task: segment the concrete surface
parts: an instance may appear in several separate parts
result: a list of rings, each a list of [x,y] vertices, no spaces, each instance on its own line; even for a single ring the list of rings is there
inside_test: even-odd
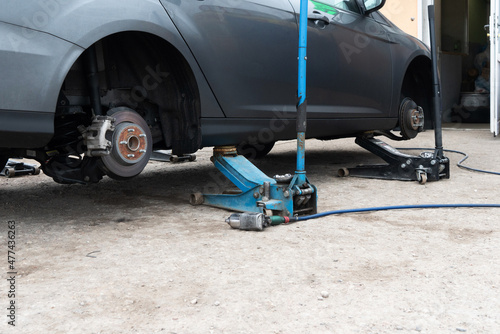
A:
[[[446,209],[398,211],[334,216],[293,225],[270,228],[261,233],[233,231],[223,222],[231,213],[208,207],[191,207],[188,202],[190,192],[219,190],[218,173],[209,161],[211,149],[200,151],[197,162],[174,165],[152,162],[142,175],[126,183],[107,179],[95,186],[59,185],[43,175],[0,180],[0,311],[0,333],[367,333],[496,333],[500,327],[500,209]],[[307,142],[307,176],[319,189],[319,211],[401,204],[453,203],[500,203],[499,193],[500,177],[461,170],[454,165],[462,157],[449,153],[453,165],[451,179],[427,184],[336,177],[337,168],[378,161],[349,139],[324,142],[312,140]],[[444,131],[445,148],[465,151],[472,156],[466,164],[479,168],[500,171],[500,141],[484,129],[466,130],[459,128]],[[16,221],[16,328],[8,326],[8,221]],[[269,175],[294,171],[294,141],[279,143],[267,157],[255,163]],[[410,147],[433,147],[433,132],[424,132],[415,140],[395,145]]]

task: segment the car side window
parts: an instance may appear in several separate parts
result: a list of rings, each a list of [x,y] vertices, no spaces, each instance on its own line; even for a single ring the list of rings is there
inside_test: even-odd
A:
[[[356,2],[356,0],[322,0],[318,1],[316,0],[312,0],[314,1],[310,1],[313,3],[317,9],[322,10],[320,7],[324,7],[329,10],[323,10],[328,13],[329,12],[333,9],[336,8],[355,13],[360,13],[359,8]]]
[[[340,9],[357,13],[360,13],[359,8],[356,2],[356,0],[327,0],[327,2],[331,2],[333,6]]]

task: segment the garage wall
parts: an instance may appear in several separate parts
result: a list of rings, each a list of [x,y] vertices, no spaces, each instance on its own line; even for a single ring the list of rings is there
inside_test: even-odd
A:
[[[416,37],[419,38],[419,0],[387,0],[385,5],[381,11],[386,17],[394,23],[400,28],[407,33]]]
[[[436,17],[440,18],[440,10],[441,0],[386,0],[386,5],[382,8],[381,12],[404,31],[418,38],[428,45],[430,45],[428,13],[428,6],[434,4],[436,5]],[[440,45],[440,32],[441,24],[439,19],[436,22],[437,38],[437,44]]]

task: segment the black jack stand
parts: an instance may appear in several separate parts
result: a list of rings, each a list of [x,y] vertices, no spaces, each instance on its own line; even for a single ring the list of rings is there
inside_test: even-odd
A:
[[[16,176],[27,175],[36,175],[40,174],[40,170],[39,166],[16,161],[12,160],[8,160],[6,166],[0,171],[0,175],[9,178]]]
[[[403,154],[391,146],[377,139],[371,134],[357,137],[355,142],[362,147],[382,158],[389,164],[381,165],[359,166],[355,168],[349,169],[344,168],[339,171],[339,176],[352,176],[383,179],[397,180],[418,181],[423,185],[428,181],[437,181],[441,179],[450,179],[450,174],[449,159],[444,156],[442,137],[442,120],[440,86],[438,73],[435,31],[435,18],[434,5],[428,6],[431,43],[432,68],[433,86],[433,100],[435,136],[435,148],[434,152],[423,152],[418,156]]]
[[[382,158],[387,164],[361,166],[349,169],[344,168],[339,170],[339,176],[350,176],[391,180],[414,181],[424,184],[428,181],[437,181],[441,179],[449,179],[450,175],[449,159],[444,157],[435,157],[435,152],[424,152],[417,156],[402,153],[388,144],[371,136],[366,136],[356,137],[356,143],[367,150]]]

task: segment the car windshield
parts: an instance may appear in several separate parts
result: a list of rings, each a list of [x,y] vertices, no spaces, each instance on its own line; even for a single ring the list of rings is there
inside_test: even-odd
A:
[[[314,6],[314,9],[334,15],[338,13],[337,9],[340,9],[353,12],[359,13],[359,9],[357,5],[355,0],[322,0],[320,1],[314,0],[310,2],[312,2]]]

